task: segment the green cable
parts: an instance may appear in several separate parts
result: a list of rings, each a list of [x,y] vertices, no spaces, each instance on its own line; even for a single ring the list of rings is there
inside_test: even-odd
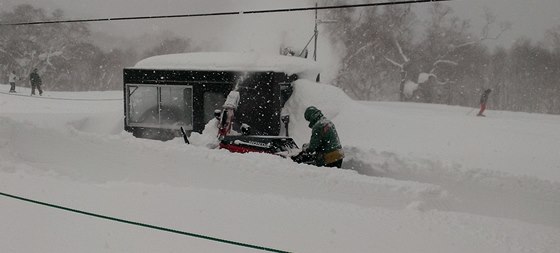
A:
[[[164,231],[207,240],[234,245],[249,248],[265,251],[281,253],[288,253],[288,251],[284,251],[255,245],[228,240],[192,233],[182,231],[158,226],[143,223],[121,219],[113,217],[92,213],[70,208],[38,201],[17,196],[0,192],[0,195],[11,198],[40,205],[46,206],[67,211],[109,220],[143,227]]]

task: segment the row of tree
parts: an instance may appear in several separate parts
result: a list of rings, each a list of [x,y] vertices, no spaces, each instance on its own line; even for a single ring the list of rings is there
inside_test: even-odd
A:
[[[19,85],[28,85],[25,79],[34,68],[38,68],[47,89],[52,90],[80,91],[89,90],[111,90],[122,89],[122,71],[124,67],[133,66],[139,59],[160,54],[191,51],[193,47],[188,39],[167,36],[158,44],[144,52],[138,52],[134,48],[122,49],[116,48],[106,52],[92,42],[90,27],[85,23],[62,23],[58,24],[27,25],[21,26],[3,26],[0,32],[0,82],[5,83],[9,72],[13,71],[24,80]],[[43,20],[60,20],[65,18],[61,9],[49,14],[44,9],[36,8],[31,5],[24,4],[16,7],[11,11],[0,13],[0,20],[4,23],[13,23]]]
[[[480,31],[473,32],[469,22],[454,15],[452,9],[444,4],[432,3],[426,17],[419,18],[414,5],[398,5],[373,8],[339,9],[328,12],[325,17],[338,21],[324,26],[332,42],[342,45],[344,49],[340,71],[334,83],[352,97],[362,100],[398,100],[468,106],[476,106],[481,90],[488,88],[494,89],[490,99],[490,108],[497,109],[560,114],[560,26],[549,31],[545,41],[534,43],[527,39],[518,39],[511,48],[488,49],[483,42],[497,39],[510,28],[508,24],[499,24],[490,12],[486,13],[485,24]],[[0,81],[5,83],[8,73],[14,70],[21,77],[27,77],[33,68],[39,69],[47,89],[72,91],[122,89],[122,68],[136,64],[138,60],[154,55],[196,51],[190,40],[173,36],[161,36],[157,44],[141,52],[133,48],[105,51],[92,42],[90,27],[84,23],[64,23],[60,24],[13,26],[3,26],[0,30],[0,75],[5,78]],[[28,5],[19,5],[10,12],[0,12],[0,22],[5,23],[64,19],[63,11],[57,10],[50,14],[41,9]]]
[[[489,50],[483,42],[497,39],[511,27],[508,23],[498,23],[493,15],[487,10],[485,17],[485,24],[481,30],[474,34],[468,20],[464,20],[454,15],[452,9],[444,4],[432,3],[429,8],[428,17],[419,18],[413,5],[405,5],[371,8],[338,10],[329,12],[326,17],[338,21],[324,27],[329,33],[331,41],[342,45],[346,50],[338,77],[334,83],[352,97],[363,100],[398,100],[468,106],[476,106],[482,90],[492,88],[490,108],[497,109],[560,114],[560,26],[549,31],[546,41],[539,43],[533,43],[528,39],[518,39],[510,49],[500,48]]]

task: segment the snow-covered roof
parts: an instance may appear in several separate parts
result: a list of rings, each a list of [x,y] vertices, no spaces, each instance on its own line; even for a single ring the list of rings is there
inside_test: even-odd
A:
[[[162,55],[147,58],[137,63],[134,67],[136,69],[158,69],[181,70],[200,70],[223,71],[253,71],[257,72],[264,71],[282,72],[289,75],[298,74],[302,78],[309,77],[314,78],[320,71],[319,65],[314,61],[298,57],[268,54],[233,52],[198,52],[194,53],[189,53]]]

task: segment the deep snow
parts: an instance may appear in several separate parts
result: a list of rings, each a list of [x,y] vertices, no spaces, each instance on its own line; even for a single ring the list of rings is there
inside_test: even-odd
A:
[[[321,68],[318,63],[304,58],[290,56],[265,54],[253,52],[196,52],[192,53],[188,53],[161,55],[150,57],[142,60],[133,67],[139,69],[160,69],[183,70],[226,71],[257,72],[271,71],[276,72],[285,73],[289,75],[296,74],[300,77],[315,79]]]
[[[452,106],[386,102],[353,102],[335,87],[297,80],[294,96],[288,101],[286,110],[291,116],[291,133],[299,146],[308,140],[309,130],[302,116],[307,105],[317,105],[336,125],[347,154],[343,170],[300,165],[273,155],[257,154],[236,154],[183,143],[179,138],[169,142],[138,139],[123,131],[121,91],[101,92],[45,92],[46,98],[87,99],[118,99],[114,100],[62,100],[0,94],[0,191],[83,210],[195,233],[295,252],[557,252],[560,247],[560,135],[557,131],[560,117],[549,115],[488,111],[486,118],[475,117],[470,108]],[[4,252],[257,252],[251,249],[111,222],[26,203],[0,196],[0,219]],[[27,89],[18,87],[19,94],[28,94]],[[0,91],[8,91],[8,85],[0,85]]]

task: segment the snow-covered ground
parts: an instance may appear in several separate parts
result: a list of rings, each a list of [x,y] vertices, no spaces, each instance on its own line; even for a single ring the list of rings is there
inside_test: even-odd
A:
[[[347,155],[342,170],[297,164],[273,155],[257,154],[236,154],[183,143],[179,138],[169,142],[136,139],[123,130],[122,91],[98,92],[46,92],[43,98],[0,94],[0,192],[115,217],[228,240],[294,252],[557,252],[560,248],[560,116],[493,111],[487,111],[487,118],[475,117],[470,108],[427,104],[352,101],[336,88],[298,80],[294,94],[286,105],[292,121],[290,132],[299,145],[307,141],[310,133],[302,113],[308,105],[317,105],[336,125]],[[108,221],[24,202],[0,196],[0,224],[2,252],[258,252],[253,249]],[[18,94],[29,94],[27,89],[18,87]],[[8,85],[0,85],[0,92],[8,91]]]

